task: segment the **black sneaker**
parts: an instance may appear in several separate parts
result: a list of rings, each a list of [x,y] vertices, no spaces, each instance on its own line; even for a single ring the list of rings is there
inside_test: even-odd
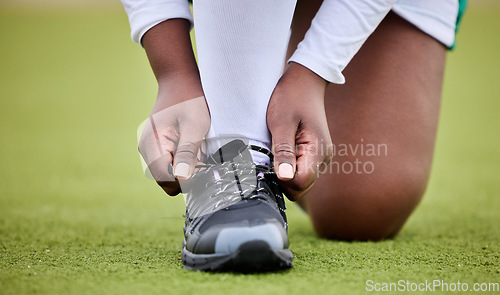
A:
[[[271,165],[255,165],[252,160],[250,149],[266,154],[272,159],[272,155],[268,150],[255,146],[250,146],[239,140],[233,140],[221,148],[209,158],[206,165],[197,166],[205,169],[193,175],[188,185],[183,187],[186,197],[186,214],[184,230],[185,237],[182,253],[182,261],[185,268],[191,270],[214,271],[257,272],[292,268],[293,255],[288,248],[287,223],[284,198],[278,184],[276,175]]]

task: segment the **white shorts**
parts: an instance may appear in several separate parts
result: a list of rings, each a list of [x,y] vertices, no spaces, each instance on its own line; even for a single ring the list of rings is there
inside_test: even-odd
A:
[[[391,10],[415,26],[425,33],[429,35],[448,47],[452,47],[455,40],[455,31],[458,13],[459,13],[459,0],[398,0]]]

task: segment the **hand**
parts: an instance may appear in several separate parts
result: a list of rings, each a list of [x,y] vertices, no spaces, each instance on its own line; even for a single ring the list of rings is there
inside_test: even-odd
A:
[[[193,174],[201,141],[208,131],[210,126],[210,116],[204,96],[198,71],[189,35],[190,25],[186,19],[170,19],[151,28],[141,39],[153,71],[158,82],[159,88],[156,102],[139,141],[139,150],[148,167],[149,172],[166,193],[172,196],[180,192],[179,180],[187,179]],[[176,179],[172,178],[168,170],[169,164],[173,164],[173,172]]]
[[[198,153],[200,145],[210,126],[210,118],[208,109],[204,96],[199,97],[187,100],[166,107],[162,102],[168,99],[158,99],[154,109],[146,123],[142,134],[139,141],[139,151],[145,162],[151,175],[168,195],[174,196],[180,192],[180,186],[178,180],[182,180],[189,179],[193,173],[198,159]],[[168,170],[169,165],[174,165],[173,173],[176,179],[172,178]]]
[[[333,153],[330,135],[327,123],[324,105],[324,96],[327,82],[313,72],[299,64],[291,63],[277,85],[271,97],[267,112],[267,124],[272,136],[272,147],[274,155],[274,166],[285,193],[290,200],[297,200],[301,198],[307,193],[319,176],[319,170],[321,166],[329,163]]]

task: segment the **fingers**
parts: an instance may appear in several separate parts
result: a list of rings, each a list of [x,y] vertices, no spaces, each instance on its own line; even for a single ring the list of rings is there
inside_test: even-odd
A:
[[[204,97],[197,97],[168,107],[152,114],[140,140],[139,149],[148,167],[154,162],[158,164],[154,165],[156,174],[154,178],[158,181],[157,175],[162,178],[160,181],[165,181],[165,175],[169,176],[168,165],[173,164],[173,173],[175,178],[183,180],[190,178],[194,171],[198,153],[202,140],[209,128],[210,124],[210,119],[207,105]]]
[[[138,150],[141,155],[145,165],[148,167],[155,161],[163,155],[161,145],[158,138],[156,127],[153,122],[152,117],[149,117],[139,126],[138,131]]]
[[[180,193],[181,188],[178,181],[172,177],[168,171],[169,170],[164,168],[172,163],[172,159],[171,154],[166,154],[161,157],[151,164],[150,164],[148,168],[152,176],[156,181],[159,186],[170,196],[174,196]]]
[[[295,176],[293,180],[291,180],[288,186],[289,189],[297,192],[292,194],[294,199],[300,198],[299,193],[305,191],[318,179],[320,172],[319,170],[321,161],[320,156],[318,155],[316,147],[311,143],[306,144],[299,144],[297,151],[298,156],[297,159],[297,171]]]
[[[138,148],[143,160],[143,165],[144,171],[147,177],[151,177],[159,183],[175,182],[176,181],[170,174],[166,168],[172,163],[172,153],[175,148],[175,143],[170,140],[166,139],[158,129],[158,120],[155,120],[152,115],[140,126],[144,129],[138,131],[142,134],[140,136]]]
[[[138,148],[143,160],[143,166],[146,176],[154,179],[168,195],[174,196],[181,192],[181,186],[178,179],[182,180],[190,178],[193,173],[202,139],[207,132],[210,126],[210,117],[205,98],[202,96],[174,104],[162,104],[156,105],[151,115],[138,129],[139,143]],[[174,168],[173,174],[169,168],[171,164]]]
[[[272,148],[274,156],[274,166],[277,173],[279,179],[284,181],[288,181],[294,178],[296,169],[296,160],[295,139],[295,135],[298,128],[293,128],[289,125],[283,124],[283,125],[271,131],[272,132],[273,144]]]
[[[179,142],[177,147],[173,161],[174,169],[174,175],[177,179],[182,180],[186,180],[190,178],[194,172],[195,166],[198,160],[197,156],[199,151],[202,140],[206,132],[203,130],[201,130],[194,125],[185,124],[181,129]]]
[[[285,193],[289,199],[295,201],[300,199],[305,196],[323,172],[331,157],[331,149],[328,148],[328,141],[324,143],[320,140],[313,140],[302,143],[298,141],[296,152],[296,172],[293,179],[285,183],[283,187]],[[322,142],[319,145],[318,142]]]

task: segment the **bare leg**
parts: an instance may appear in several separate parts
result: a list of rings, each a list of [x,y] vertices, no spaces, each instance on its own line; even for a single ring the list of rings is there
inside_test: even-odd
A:
[[[308,195],[301,200],[301,204],[309,213],[315,229],[320,236],[327,238],[354,240],[377,240],[393,236],[398,232],[419,202],[425,190],[430,171],[439,111],[446,48],[435,40],[391,12],[364,45],[344,72],[347,81],[346,85],[330,85],[327,90],[325,101],[329,127],[334,145],[347,144],[356,145],[381,144],[387,146],[387,156],[383,149],[379,156],[354,155],[350,151],[348,156],[334,156],[333,163],[342,167],[343,162],[373,162],[373,173],[347,173],[341,169],[337,174],[338,166],[330,166],[328,173],[322,175]],[[288,53],[294,50],[306,31],[321,1],[298,1],[292,27],[293,31]]]

